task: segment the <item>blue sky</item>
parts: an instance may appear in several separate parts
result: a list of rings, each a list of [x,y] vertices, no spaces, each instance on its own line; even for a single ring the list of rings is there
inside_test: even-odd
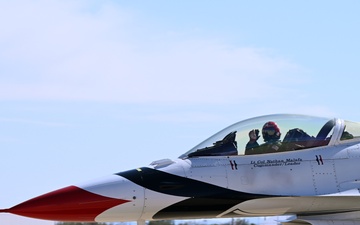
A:
[[[237,121],[260,115],[279,113],[296,113],[345,118],[349,120],[360,121],[357,99],[359,95],[359,74],[360,30],[359,1],[158,1],[75,1],[16,0],[0,2],[0,136],[1,162],[0,208],[7,208],[28,199],[52,190],[109,174],[146,165],[157,159],[177,157],[217,131]],[[53,224],[7,215],[0,215],[0,222],[5,221],[9,224]]]

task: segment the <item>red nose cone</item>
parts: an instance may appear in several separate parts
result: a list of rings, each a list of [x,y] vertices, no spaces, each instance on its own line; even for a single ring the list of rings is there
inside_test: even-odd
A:
[[[92,222],[95,220],[96,216],[108,209],[130,201],[127,200],[106,197],[89,192],[75,186],[69,186],[29,200],[6,210],[2,210],[2,212],[7,212],[23,216],[34,218],[57,221],[73,221]]]

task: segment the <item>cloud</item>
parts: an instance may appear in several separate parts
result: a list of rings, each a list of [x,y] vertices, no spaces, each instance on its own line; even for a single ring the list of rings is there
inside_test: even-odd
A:
[[[201,37],[179,32],[174,28],[168,28],[145,20],[145,16],[139,16],[138,12],[124,9],[119,5],[107,1],[99,4],[89,1],[55,1],[49,2],[40,0],[28,2],[6,2],[0,11],[3,34],[0,38],[0,46],[2,50],[0,54],[0,65],[3,69],[0,73],[0,100],[76,100],[141,103],[147,102],[186,103],[213,103],[239,101],[246,101],[246,99],[258,99],[269,93],[284,95],[290,90],[281,85],[285,83],[296,83],[286,74],[295,74],[302,70],[299,66],[272,53],[271,50],[232,45],[210,37]]]

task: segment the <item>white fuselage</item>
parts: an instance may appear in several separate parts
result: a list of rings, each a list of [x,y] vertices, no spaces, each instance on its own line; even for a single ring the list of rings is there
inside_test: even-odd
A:
[[[192,199],[199,198],[194,204],[198,204],[197,213],[204,217],[259,216],[279,215],[319,211],[317,212],[339,210],[342,206],[344,211],[350,207],[354,209],[360,209],[360,204],[352,198],[359,198],[360,176],[357,172],[360,168],[360,148],[358,144],[350,146],[321,147],[314,149],[270,154],[243,156],[198,157],[185,159],[169,160],[161,160],[146,168],[151,171],[163,172],[172,176],[179,177],[192,181],[197,181],[214,186],[220,187],[224,190],[234,191],[240,193],[236,198],[240,201],[228,208],[210,209],[206,207],[207,201],[219,197],[213,193],[202,196],[192,196],[188,189],[184,189],[185,193],[181,194],[177,192],[173,196],[171,189],[182,188],[175,185],[193,185],[184,183],[174,184],[174,179],[167,180],[169,187],[163,187],[164,191],[159,186],[165,183],[167,178],[162,178],[161,184],[156,184],[156,179],[143,180],[144,183],[149,182],[151,187],[131,181],[120,173],[114,176],[118,185],[118,190],[127,190],[127,192],[122,191],[114,197],[129,200],[129,202],[118,206],[104,212],[97,217],[95,221],[120,221],[162,219],[174,218],[177,214],[170,209],[158,214],[163,209]],[[177,218],[192,218],[194,209],[189,208],[189,212],[185,212],[188,205],[184,203],[184,205],[173,209],[183,209]],[[335,206],[331,204],[337,202],[336,196],[341,196],[343,201],[345,195],[349,200]],[[97,188],[81,187],[100,194]],[[249,194],[260,197],[245,197]],[[241,194],[245,196],[241,201]],[[204,206],[200,203],[204,199]]]

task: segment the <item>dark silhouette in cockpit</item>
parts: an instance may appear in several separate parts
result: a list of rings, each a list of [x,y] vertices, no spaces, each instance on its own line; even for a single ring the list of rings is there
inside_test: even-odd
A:
[[[352,134],[345,130],[344,130],[341,136],[341,139],[339,140],[347,140],[355,138],[354,137]]]
[[[248,135],[249,135],[249,139],[250,139],[246,145],[245,150],[245,155],[258,154],[257,151],[257,147],[258,149],[259,145],[257,141],[258,140],[260,136],[259,134],[259,130],[258,129],[254,129],[250,131]]]
[[[310,147],[313,145],[315,138],[316,137],[311,136],[301,129],[299,128],[295,128],[288,131],[285,136],[282,143],[285,151],[289,151],[303,149]]]
[[[288,131],[283,141],[283,144],[285,151],[297,150],[302,149],[324,146],[328,144],[331,136],[329,136],[331,131],[335,125],[335,120],[332,119],[325,123],[316,136],[317,137],[311,136],[301,129],[299,128],[295,128]]]
[[[188,155],[189,157],[200,156],[222,156],[233,155],[237,155],[237,142],[235,141],[236,133],[238,131],[233,131],[227,135],[221,140],[214,143],[213,142],[213,146],[203,148],[196,151]]]

